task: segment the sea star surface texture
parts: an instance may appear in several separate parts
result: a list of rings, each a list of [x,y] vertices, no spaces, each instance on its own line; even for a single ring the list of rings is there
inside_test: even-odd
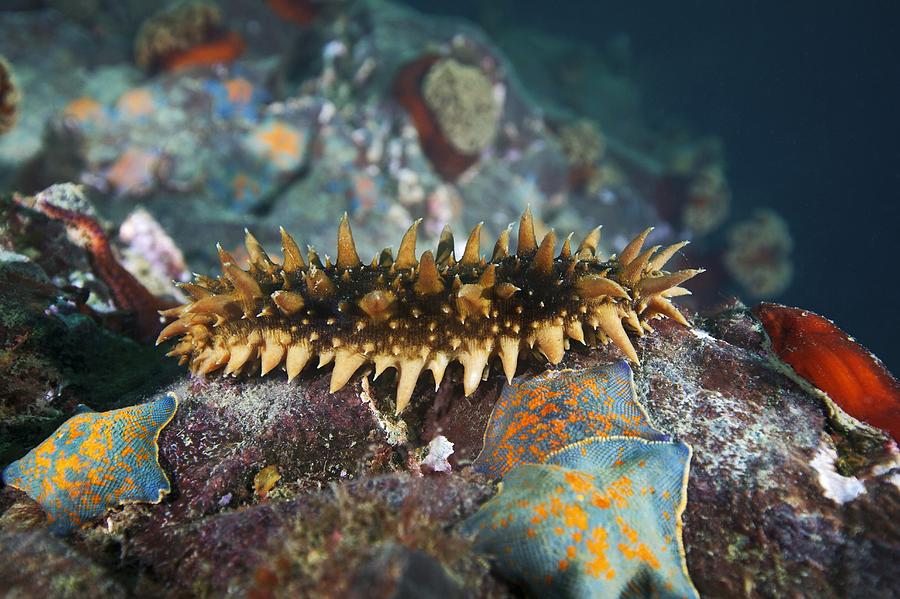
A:
[[[530,589],[538,597],[699,597],[687,573],[681,541],[681,515],[685,506],[687,478],[691,449],[682,442],[655,442],[632,437],[594,437],[571,445],[549,456],[544,464],[521,464],[506,474],[500,492],[464,523],[464,529],[477,534],[476,548],[493,556],[497,568],[507,578]]]
[[[99,413],[82,406],[82,410],[64,423],[48,438],[19,460],[11,464],[2,472],[3,483],[23,491],[40,504],[47,513],[51,528],[54,532],[65,533],[93,519],[109,508],[125,502],[143,502],[158,503],[170,490],[170,484],[158,461],[157,439],[161,431],[172,418],[177,408],[177,399],[171,394],[159,400],[135,406]]]
[[[502,477],[518,463],[543,463],[549,454],[571,444],[593,436],[617,436],[636,437],[654,441],[668,440],[667,435],[655,429],[637,399],[631,369],[624,360],[615,363],[582,370],[550,370],[534,377],[520,377],[504,390],[492,413],[485,435],[483,450],[474,463],[477,470],[496,478]]]

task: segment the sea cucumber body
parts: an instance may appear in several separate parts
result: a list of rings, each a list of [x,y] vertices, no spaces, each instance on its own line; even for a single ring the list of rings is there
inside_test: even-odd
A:
[[[649,228],[615,257],[603,261],[597,254],[598,230],[593,231],[574,252],[568,238],[554,258],[555,234],[550,231],[539,246],[535,241],[530,211],[521,218],[517,254],[508,253],[508,230],[502,234],[489,261],[480,255],[480,225],[472,231],[463,256],[458,261],[452,253],[452,234],[446,230],[436,251],[415,257],[416,222],[404,236],[396,260],[386,249],[367,266],[359,261],[346,216],[340,227],[336,262],[323,264],[312,250],[304,261],[294,240],[282,230],[284,261],[276,265],[248,232],[249,271],[238,268],[230,255],[220,249],[223,275],[217,279],[202,277],[184,286],[193,301],[163,314],[176,319],[161,333],[159,341],[182,336],[169,355],[179,356],[198,374],[222,370],[225,374],[266,373],[283,364],[292,379],[316,356],[320,367],[334,361],[331,390],[341,389],[363,363],[374,363],[376,376],[391,366],[399,370],[397,412],[404,410],[423,370],[429,370],[439,385],[450,362],[459,361],[464,367],[463,383],[466,395],[473,393],[491,359],[497,355],[509,380],[514,376],[520,353],[536,350],[552,363],[561,361],[570,339],[589,344],[613,342],[635,363],[638,359],[625,328],[640,336],[650,330],[649,319],[666,316],[688,324],[668,298],[688,293],[678,285],[701,271],[664,272],[662,266],[683,244],[641,251]]]

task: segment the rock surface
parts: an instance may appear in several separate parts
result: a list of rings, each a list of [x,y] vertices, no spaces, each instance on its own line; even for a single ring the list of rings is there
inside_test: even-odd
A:
[[[184,378],[168,389],[182,397],[181,410],[160,438],[161,461],[172,479],[174,493],[160,505],[134,505],[110,512],[108,519],[61,543],[80,558],[125,578],[137,594],[144,578],[166,585],[175,594],[241,594],[253,589],[268,596],[326,588],[336,558],[348,560],[344,590],[350,594],[372,584],[387,597],[428,581],[449,593],[504,594],[503,586],[450,528],[493,494],[493,486],[458,458],[451,474],[419,475],[418,462],[432,432],[445,435],[455,446],[454,457],[478,454],[487,413],[502,389],[502,375],[494,372],[471,399],[462,397],[459,373],[453,370],[439,391],[419,393],[403,422],[378,411],[391,383],[370,384],[359,378],[334,396],[327,393],[328,371],[309,373],[289,385],[282,373],[262,379],[193,381]],[[742,306],[729,306],[688,330],[665,321],[638,343],[643,365],[634,369],[639,395],[655,425],[694,447],[683,532],[690,575],[702,596],[779,596],[809,594],[821,597],[863,596],[888,589],[896,576],[900,534],[895,518],[900,502],[896,471],[896,447],[889,443],[860,453],[830,428],[823,405],[769,365],[758,324]],[[814,460],[824,446],[839,455],[855,451],[856,476],[865,491],[842,504],[830,498]],[[3,530],[41,525],[19,515],[31,500],[5,488]],[[615,359],[615,349],[572,349],[560,367],[586,367]],[[264,466],[276,464],[282,477],[265,499],[253,494],[253,478]],[[889,464],[877,474],[872,474],[874,463]],[[531,363],[528,372],[540,372],[540,365]],[[425,431],[417,437],[404,431]]]

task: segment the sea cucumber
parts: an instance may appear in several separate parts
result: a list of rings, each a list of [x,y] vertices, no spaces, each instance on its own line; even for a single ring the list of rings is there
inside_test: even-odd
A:
[[[217,278],[198,276],[194,282],[181,285],[192,301],[161,314],[174,320],[161,332],[157,344],[180,336],[170,353],[200,375],[223,369],[225,375],[259,371],[263,376],[283,363],[290,381],[317,355],[319,368],[334,361],[330,391],[340,390],[363,364],[374,363],[376,377],[391,366],[399,371],[396,407],[397,415],[408,405],[422,370],[430,370],[438,386],[450,362],[458,361],[464,366],[463,385],[467,397],[476,389],[491,358],[498,355],[508,381],[514,376],[520,352],[536,349],[552,364],[560,363],[571,339],[590,345],[612,341],[633,363],[640,361],[625,328],[640,336],[649,331],[652,318],[667,317],[690,326],[669,299],[690,293],[679,285],[703,271],[694,269],[666,272],[661,268],[687,242],[642,250],[649,228],[633,239],[618,255],[605,260],[598,255],[599,226],[573,251],[569,235],[555,258],[556,235],[552,230],[537,244],[530,210],[526,210],[520,221],[516,254],[508,252],[510,228],[501,233],[489,261],[480,255],[480,224],[471,231],[462,258],[455,259],[452,232],[446,227],[436,249],[416,258],[417,221],[403,236],[396,259],[387,248],[367,266],[359,260],[346,214],[339,226],[336,262],[323,262],[311,248],[305,261],[295,240],[282,229],[283,262],[276,264],[248,231],[246,239],[250,270],[240,269],[231,255],[219,248],[223,275]]]

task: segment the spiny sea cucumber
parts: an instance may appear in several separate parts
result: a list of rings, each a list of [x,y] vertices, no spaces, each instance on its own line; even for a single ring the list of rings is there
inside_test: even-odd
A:
[[[531,211],[527,209],[520,219],[516,254],[509,254],[509,228],[500,235],[489,261],[480,256],[480,224],[472,230],[462,257],[456,260],[452,232],[446,227],[435,252],[428,251],[416,259],[417,220],[403,236],[396,259],[387,248],[368,265],[360,263],[346,214],[339,225],[336,263],[323,262],[311,247],[305,261],[295,240],[282,229],[283,262],[276,264],[248,231],[246,239],[250,270],[239,269],[234,258],[219,246],[223,275],[217,278],[198,276],[194,282],[181,285],[192,301],[161,314],[176,319],[161,332],[157,343],[181,336],[169,355],[177,356],[199,375],[223,369],[226,375],[257,371],[264,375],[283,363],[290,381],[317,355],[319,368],[334,361],[330,391],[340,390],[362,365],[373,361],[376,377],[391,366],[399,371],[396,410],[398,414],[408,405],[421,371],[430,369],[438,386],[449,363],[457,360],[464,366],[464,392],[468,396],[476,389],[491,358],[497,354],[509,381],[514,376],[520,351],[536,349],[552,364],[560,363],[571,339],[590,345],[612,341],[635,364],[639,359],[624,327],[642,336],[653,318],[668,317],[690,326],[669,299],[690,293],[679,285],[702,271],[690,269],[668,273],[661,268],[686,242],[642,250],[649,228],[633,239],[619,254],[604,261],[597,252],[601,228],[594,229],[573,252],[570,234],[554,259],[555,234],[552,230],[537,244]]]

